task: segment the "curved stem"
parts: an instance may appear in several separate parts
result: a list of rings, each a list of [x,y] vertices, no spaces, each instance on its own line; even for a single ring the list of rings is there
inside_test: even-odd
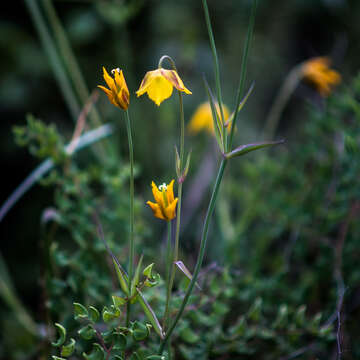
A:
[[[129,292],[131,289],[132,282],[134,263],[135,250],[134,237],[134,160],[133,151],[132,130],[131,121],[129,115],[128,110],[126,110],[126,116],[127,132],[129,148],[130,168],[130,220],[129,243],[130,252],[129,261],[129,270],[128,268],[129,276]],[[130,321],[130,309],[131,305],[129,300],[127,303],[126,326],[128,326]]]
[[[195,268],[192,279],[188,287],[187,291],[180,308],[174,320],[166,333],[165,337],[160,344],[158,354],[161,355],[176,326],[182,315],[188,302],[193,289],[198,277],[202,264],[205,252],[208,233],[210,221],[214,210],[217,198],[218,193],[223,176],[225,168],[227,163],[227,159],[223,159],[220,165],[210,201],[204,223],[199,252]]]

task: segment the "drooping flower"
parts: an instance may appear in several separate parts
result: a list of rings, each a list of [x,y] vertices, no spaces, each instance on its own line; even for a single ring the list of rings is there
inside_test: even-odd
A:
[[[192,94],[192,92],[186,88],[183,82],[175,70],[169,70],[161,68],[155,69],[157,70],[147,72],[141,83],[139,88],[136,93],[138,97],[142,95],[146,92],[151,100],[155,102],[156,105],[160,106],[161,102],[165,100],[171,96],[173,91],[173,87],[187,94]]]
[[[128,109],[130,98],[129,91],[122,71],[118,68],[111,71],[114,77],[110,76],[103,66],[103,76],[106,83],[108,85],[109,89],[103,86],[99,85],[97,86],[105,92],[109,99],[112,104],[124,110]]]
[[[157,187],[153,181],[152,184],[152,190],[154,198],[156,203],[150,202],[152,201],[147,201],[147,205],[148,204],[152,210],[155,217],[168,221],[173,220],[176,216],[176,211],[175,213],[177,203],[179,198],[174,198],[173,188],[174,180],[172,180],[167,186],[165,183]]]
[[[341,82],[341,75],[336,71],[330,68],[331,60],[327,57],[315,57],[305,62],[302,67],[302,73],[305,80],[314,86],[319,93],[323,96],[328,96],[331,92],[333,87]]]
[[[188,122],[187,128],[190,134],[196,134],[199,132],[204,130],[211,134],[214,134],[214,123],[213,121],[211,107],[209,102],[206,102],[199,105],[192,116],[189,123]],[[228,109],[224,104],[223,107],[224,118],[226,122],[228,119],[230,114]],[[220,118],[220,112],[219,105],[216,103],[216,107],[219,118]],[[227,128],[230,129],[230,127],[228,124]]]

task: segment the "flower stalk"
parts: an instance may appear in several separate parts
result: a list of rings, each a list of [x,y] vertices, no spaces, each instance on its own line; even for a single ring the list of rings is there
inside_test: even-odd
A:
[[[206,246],[209,227],[210,222],[212,215],[214,211],[218,193],[226,166],[228,159],[223,159],[220,165],[208,207],[202,233],[199,252],[195,268],[192,279],[189,285],[186,293],[180,308],[174,320],[168,329],[164,338],[161,342],[159,348],[158,354],[161,355],[175,328],[183,313],[188,302],[193,289],[196,283],[204,258]]]
[[[134,271],[135,244],[134,237],[134,160],[133,149],[132,130],[132,126],[131,121],[128,110],[125,111],[126,117],[127,132],[129,148],[130,172],[130,218],[129,241],[129,247],[130,251],[129,262],[129,289],[131,289],[132,283],[132,279]],[[131,305],[129,300],[127,303],[126,322],[126,326],[129,326],[130,321]]]

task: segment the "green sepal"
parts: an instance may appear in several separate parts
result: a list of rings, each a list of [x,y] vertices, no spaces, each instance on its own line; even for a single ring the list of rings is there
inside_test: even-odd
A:
[[[238,147],[232,151],[224,155],[225,158],[230,159],[234,157],[236,157],[241,156],[253,151],[267,147],[282,144],[286,141],[284,140],[281,140],[277,141],[271,141],[259,142],[250,144],[242,145]]]
[[[116,271],[120,286],[123,291],[126,295],[129,295],[128,281],[128,277],[126,273],[122,268],[120,264],[117,263],[113,257],[113,261]]]
[[[153,326],[155,331],[160,337],[162,339],[164,338],[164,334],[161,326],[153,310],[146,300],[143,295],[139,289],[136,290],[139,295],[138,299],[148,319]]]
[[[182,273],[191,281],[192,279],[192,275],[185,265],[182,261],[176,261],[175,264]],[[196,281],[195,286],[200,290],[202,289]]]
[[[154,263],[152,263],[146,267],[143,271],[143,275],[149,278],[153,277],[152,276],[152,269],[154,265]]]
[[[87,319],[89,315],[87,310],[86,307],[79,303],[73,303],[74,307],[74,309],[75,317],[74,315],[75,320],[83,319]]]
[[[71,356],[74,351],[76,342],[73,338],[71,338],[69,344],[65,345],[62,346],[61,352],[61,356],[66,357]]]
[[[181,175],[180,161],[180,157],[176,145],[175,146],[175,165],[177,177],[179,179]]]
[[[156,273],[154,274],[153,274],[151,279],[149,278],[148,278],[144,281],[144,285],[147,287],[151,287],[155,286],[159,283],[161,279],[160,274]]]
[[[93,349],[90,354],[85,354],[87,353],[83,352],[82,355],[86,360],[104,360],[105,356],[105,352],[101,346],[99,344],[95,343],[93,345]]]
[[[79,333],[80,337],[86,340],[91,340],[96,332],[92,325],[89,324],[78,330],[78,335]]]
[[[125,305],[127,301],[126,299],[116,295],[113,295],[112,297],[113,303],[115,307],[119,307]]]
[[[130,296],[133,297],[136,293],[136,288],[139,283],[139,280],[142,263],[143,257],[143,255],[141,255],[140,259],[136,268],[134,276],[132,280]]]
[[[91,321],[95,323],[99,320],[100,316],[100,314],[98,310],[94,307],[93,306],[89,306],[89,316]]]
[[[61,324],[57,323],[55,323],[55,326],[58,330],[59,334],[59,338],[56,342],[52,342],[52,345],[56,347],[59,347],[63,345],[65,341],[66,335],[66,330]]]

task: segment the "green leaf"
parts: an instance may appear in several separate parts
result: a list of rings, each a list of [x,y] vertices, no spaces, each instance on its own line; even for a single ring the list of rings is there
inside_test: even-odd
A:
[[[147,357],[146,356],[146,360],[165,360],[165,356],[159,355],[151,355]]]
[[[141,323],[137,321],[136,320],[133,324],[132,329],[132,335],[135,341],[140,341],[144,340],[148,337],[150,333],[149,329],[146,325]]]
[[[94,335],[96,332],[92,325],[89,324],[87,325],[79,330],[78,329],[78,333],[83,339],[88,340],[92,339]]]
[[[129,295],[128,282],[128,277],[126,273],[122,268],[120,264],[113,258],[113,261],[116,271],[120,286],[123,291],[126,295]]]
[[[59,347],[63,345],[65,341],[66,335],[66,330],[61,324],[57,323],[55,323],[55,326],[58,330],[59,335],[59,339],[55,342],[52,342],[52,345],[56,347]]]
[[[187,268],[182,261],[176,261],[175,264],[184,275],[191,281],[192,279],[192,275],[188,269]],[[196,281],[195,286],[200,290],[202,289]]]
[[[66,359],[61,357],[55,356],[54,355],[52,356],[53,360],[66,360]]]
[[[143,275],[150,278],[152,277],[152,269],[154,265],[154,263],[152,263],[146,267],[143,271]]]
[[[301,305],[297,310],[295,314],[295,323],[299,326],[303,326],[304,322],[305,324],[306,318],[305,320],[306,307],[305,305]]]
[[[193,344],[198,342],[200,339],[199,335],[197,335],[190,327],[186,327],[180,332],[180,336],[185,342]]]
[[[131,289],[131,297],[135,295],[136,293],[136,287],[139,283],[139,280],[141,268],[143,257],[143,255],[141,255],[140,259],[136,268],[134,276],[132,280]]]
[[[86,360],[104,360],[105,356],[105,352],[101,346],[99,344],[95,343],[94,342],[92,352],[89,354],[85,354],[87,353],[83,352],[82,355]]]
[[[120,316],[121,314],[121,312],[119,308],[114,306],[115,305],[111,305],[110,308],[104,306],[102,313],[103,320],[106,322],[108,322]]]
[[[148,303],[139,289],[137,289],[137,293],[139,294],[139,301],[149,321],[150,321],[154,328],[156,332],[160,337],[163,340],[164,336],[162,328],[153,310]]]
[[[71,338],[69,344],[62,346],[61,352],[61,356],[66,357],[72,355],[73,351],[74,351],[76,342],[75,341],[73,338]]]
[[[248,314],[249,319],[250,319],[256,322],[259,321],[261,313],[262,305],[262,300],[261,298],[257,298],[252,306],[249,311]]]
[[[73,303],[74,306],[75,320],[83,319],[87,319],[89,314],[88,313],[88,309],[87,311],[86,307],[79,303]]]
[[[90,320],[94,322],[95,323],[99,320],[100,316],[100,314],[98,310],[94,307],[93,306],[89,306],[89,312]]]
[[[267,147],[285,143],[285,140],[278,140],[280,141],[257,142],[257,143],[242,145],[238,147],[232,151],[223,155],[228,159],[230,159],[234,157],[241,156],[253,151]]]
[[[279,308],[278,314],[274,324],[275,329],[276,328],[282,328],[286,327],[288,320],[288,308],[286,304],[282,304]]]
[[[131,355],[130,360],[141,360],[141,357],[135,352]]]
[[[115,350],[119,350],[121,351],[125,349],[127,344],[127,340],[125,335],[121,333],[117,332],[116,331],[113,335],[113,345],[114,343],[113,349]]]

